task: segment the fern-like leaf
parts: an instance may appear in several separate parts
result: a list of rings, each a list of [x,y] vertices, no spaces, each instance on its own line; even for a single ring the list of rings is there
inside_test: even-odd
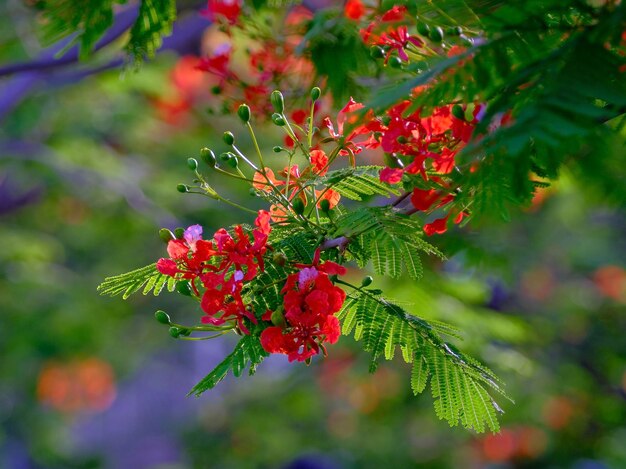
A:
[[[349,168],[333,171],[321,178],[317,182],[331,188],[348,199],[361,201],[370,196],[375,195],[380,195],[387,196],[400,194],[395,187],[380,181],[378,173],[382,167],[374,166],[360,166],[355,168]]]
[[[152,58],[161,45],[163,36],[171,34],[172,29],[172,25],[176,18],[176,0],[142,0],[139,11],[139,16],[132,28],[131,28],[129,41],[126,49],[136,63],[142,62],[144,58]]]
[[[249,365],[249,375],[254,374],[258,366],[268,354],[261,346],[258,336],[246,335],[237,343],[232,353],[230,354],[212,371],[191,389],[188,395],[194,395],[199,396],[206,391],[214,387],[227,376],[228,372],[231,371],[235,377],[241,376],[246,367]]]
[[[135,293],[143,288],[142,295],[147,295],[152,291],[154,296],[158,296],[165,286],[169,292],[173,291],[176,285],[176,280],[172,277],[160,273],[156,268],[156,264],[150,264],[150,265],[122,274],[106,278],[97,288],[101,295],[105,295],[114,296],[122,294],[123,299],[127,299],[131,294]]]

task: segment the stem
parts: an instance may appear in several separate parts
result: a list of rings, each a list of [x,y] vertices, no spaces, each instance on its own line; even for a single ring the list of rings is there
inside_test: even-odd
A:
[[[259,158],[259,161],[262,169],[262,173],[265,174],[265,168],[266,168],[264,163],[262,154],[259,145],[252,127],[249,121],[246,124],[256,151]]]
[[[233,144],[232,147],[235,152],[252,168],[256,171],[259,171],[257,167]]]

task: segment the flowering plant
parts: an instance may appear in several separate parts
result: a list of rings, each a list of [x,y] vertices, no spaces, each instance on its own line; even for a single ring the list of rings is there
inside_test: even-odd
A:
[[[498,429],[498,406],[491,394],[505,395],[492,372],[445,341],[444,336],[456,334],[449,326],[419,318],[384,296],[368,276],[353,285],[348,268],[364,268],[370,261],[376,274],[397,278],[405,274],[416,280],[422,273],[420,253],[444,257],[425,237],[443,234],[451,227],[494,213],[506,218],[511,208],[530,204],[537,188],[546,187],[566,162],[568,154],[582,151],[585,137],[613,137],[612,127],[601,125],[624,112],[626,91],[618,75],[623,73],[625,7],[617,1],[590,8],[585,2],[550,2],[551,12],[512,7],[514,16],[504,7],[472,11],[463,1],[449,12],[432,2],[344,2],[341,10],[294,10],[283,16],[284,34],[277,38],[273,29],[251,22],[241,13],[251,6],[236,0],[214,0],[202,14],[225,30],[228,40],[197,60],[196,68],[211,75],[221,110],[237,114],[254,146],[254,157],[241,150],[234,133],[224,132],[223,141],[231,149],[219,155],[206,148],[187,162],[195,180],[178,186],[179,192],[200,194],[254,215],[254,226],[239,225],[220,229],[209,239],[203,239],[200,225],[160,231],[169,255],[151,265],[106,280],[99,289],[105,294],[160,293],[165,287],[194,299],[203,313],[197,326],[177,324],[163,310],[155,313],[158,321],[169,326],[171,336],[185,340],[211,339],[233,332],[241,337],[231,354],[190,391],[197,396],[214,386],[230,372],[239,377],[247,366],[252,374],[268,354],[285,354],[289,360],[310,363],[319,355],[327,355],[341,334],[354,336],[372,356],[370,370],[375,371],[379,358],[392,359],[398,347],[405,361],[412,364],[411,387],[416,395],[430,385],[438,417],[480,431]],[[253,210],[216,192],[207,174],[231,178],[250,186],[251,193],[265,202],[264,210]],[[285,157],[286,167],[271,168],[252,127],[253,117],[281,128],[285,136],[272,152]],[[243,73],[235,68],[233,36],[244,32],[254,44],[246,50],[249,68]],[[541,48],[527,42],[523,23],[541,29]],[[390,83],[364,104],[352,98],[369,87]],[[288,112],[283,94],[271,88],[282,87],[295,108]],[[364,154],[380,164],[359,164]],[[330,114],[334,104],[342,109],[334,116]],[[581,78],[592,72],[596,80]]]

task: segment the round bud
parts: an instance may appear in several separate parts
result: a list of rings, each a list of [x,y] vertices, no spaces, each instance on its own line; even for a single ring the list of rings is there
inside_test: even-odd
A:
[[[177,338],[179,337],[181,333],[181,329],[177,327],[173,326],[169,328],[169,333],[173,338]]]
[[[282,308],[275,310],[271,315],[271,322],[276,326],[282,327],[286,325],[286,324],[283,312],[282,313]]]
[[[234,135],[229,131],[225,131],[223,135],[223,140],[227,145],[231,146],[234,144],[235,138],[234,140]]]
[[[363,278],[361,283],[361,287],[366,287],[372,284],[373,280],[372,276],[367,276]]]
[[[220,160],[224,161],[222,162],[227,162],[230,158],[231,153],[229,152],[224,152],[219,155]]]
[[[271,93],[270,99],[271,103],[273,106],[276,113],[282,114],[284,111],[284,98],[282,94],[279,90],[276,90]]]
[[[181,327],[180,331],[180,335],[183,336],[190,336],[192,331],[189,329],[182,329]]]
[[[187,185],[183,184],[178,184],[176,187],[177,191],[181,193],[185,193],[189,192],[189,188]]]
[[[158,322],[162,324],[167,325],[171,324],[171,322],[170,318],[168,314],[161,310],[159,310],[155,312],[155,318]]]
[[[312,101],[316,101],[320,98],[321,94],[321,89],[318,87],[313,87],[310,94]]]
[[[474,45],[474,39],[463,34],[460,37],[464,45],[471,47]]]
[[[278,153],[279,153],[284,150],[283,149],[281,146],[274,146],[273,148],[273,152]]]
[[[440,42],[443,40],[444,34],[443,30],[441,27],[437,26],[437,27],[431,29],[429,35],[430,39],[434,42]]]
[[[453,26],[455,27],[450,27],[446,29],[446,33],[449,35],[454,36],[458,36],[462,34],[463,30],[460,26]]]
[[[385,165],[391,168],[403,168],[404,166],[401,160],[393,154],[385,153],[383,158],[384,160]]]
[[[417,30],[419,34],[425,37],[427,37],[428,36],[430,32],[430,28],[428,24],[421,22],[420,21],[417,25]]]
[[[174,230],[174,234],[177,240],[178,239],[183,239],[184,237],[185,228],[179,227]]]
[[[382,47],[378,46],[372,46],[370,49],[370,56],[375,59],[379,59],[384,57],[385,56],[385,52]]]
[[[294,212],[299,215],[302,215],[304,211],[305,206],[303,201],[299,198],[296,198],[292,203],[292,207]]]
[[[170,230],[166,228],[163,228],[159,230],[159,236],[162,241],[167,244],[169,241],[175,239],[174,235]]]
[[[256,197],[257,195],[257,190],[253,187],[252,186],[249,190],[249,195],[253,197]]]
[[[396,138],[396,141],[401,144],[406,144],[408,141],[407,137],[403,135],[401,135]]]
[[[330,210],[330,204],[329,200],[325,199],[323,199],[320,203],[320,209],[321,209],[323,213],[328,213]]]
[[[236,169],[238,166],[238,159],[236,155],[232,154],[230,154],[230,158],[227,161],[227,163],[231,168]]]
[[[215,155],[211,149],[205,147],[200,150],[200,155],[202,160],[209,166],[213,168],[215,167],[216,163],[216,159]]]
[[[238,109],[237,114],[244,124],[248,123],[250,120],[250,107],[246,104],[241,104]]]
[[[465,120],[465,114],[463,109],[461,105],[457,104],[456,104],[452,107],[451,111],[452,115],[458,119],[463,120]]]
[[[283,266],[287,263],[287,258],[285,254],[281,252],[275,252],[272,257],[272,262],[277,265],[279,266]]]
[[[396,56],[394,56],[389,59],[388,64],[393,68],[399,69],[402,68],[402,63],[403,65],[402,59]]]
[[[217,95],[221,94],[222,92],[222,88],[219,86],[217,85],[211,88],[211,90],[212,94]]]
[[[281,127],[286,125],[286,123],[283,117],[278,113],[273,113],[271,117],[272,120],[274,124]]]
[[[176,287],[177,292],[185,296],[190,296],[192,295],[192,291],[190,285],[188,281],[179,281],[181,282],[177,282]]]
[[[187,165],[191,171],[195,171],[198,167],[198,163],[196,159],[194,158],[188,158],[187,163]]]

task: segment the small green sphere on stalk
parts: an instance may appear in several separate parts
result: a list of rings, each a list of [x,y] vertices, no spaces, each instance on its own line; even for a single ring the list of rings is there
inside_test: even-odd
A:
[[[247,104],[241,104],[238,109],[237,114],[244,124],[248,123],[250,120],[251,115],[250,108]]]
[[[276,113],[281,114],[284,112],[284,98],[282,94],[279,90],[275,90],[271,93],[270,100],[273,107],[276,112]]]
[[[162,324],[167,325],[171,324],[171,320],[168,314],[161,310],[159,310],[155,312],[155,318],[158,322]]]
[[[234,135],[230,131],[226,131],[223,135],[223,140],[226,144],[230,146],[234,145],[234,141],[235,141]]]
[[[271,118],[274,124],[281,127],[286,125],[286,121],[284,120],[283,116],[278,113],[273,113]]]
[[[176,239],[174,234],[168,229],[167,228],[163,228],[159,230],[159,236],[162,241],[167,244],[170,240],[172,240]]]
[[[189,186],[186,185],[181,183],[176,186],[177,191],[181,193],[185,193],[189,192]]]
[[[311,98],[314,102],[318,100],[320,98],[321,94],[321,89],[318,87],[314,87],[311,91]]]
[[[193,171],[197,170],[198,166],[198,161],[194,158],[188,158],[187,163],[188,168],[192,171]]]
[[[216,159],[215,155],[211,149],[205,147],[200,150],[200,154],[201,158],[206,164],[212,168],[216,167]]]

